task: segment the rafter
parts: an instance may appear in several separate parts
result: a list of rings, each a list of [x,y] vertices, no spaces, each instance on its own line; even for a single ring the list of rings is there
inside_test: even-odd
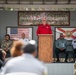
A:
[[[45,0],[42,0],[43,4],[45,4]]]
[[[18,0],[18,4],[20,4],[20,0]]]
[[[63,2],[64,6],[67,2],[67,5],[71,4],[75,5],[76,4],[76,0],[0,0],[0,4],[14,4],[12,3],[19,4],[26,4],[24,3],[29,4],[41,4],[46,5],[47,4],[48,5],[54,3],[55,5],[60,4],[62,4]]]
[[[57,4],[58,0],[55,0],[55,4]]]
[[[5,4],[7,4],[7,0],[5,0]]]
[[[30,0],[30,4],[33,4],[33,0]]]
[[[71,0],[68,0],[68,4],[70,4]]]

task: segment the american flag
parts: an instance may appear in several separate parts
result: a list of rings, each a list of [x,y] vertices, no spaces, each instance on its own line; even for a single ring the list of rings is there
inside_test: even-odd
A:
[[[7,28],[7,34],[9,34],[11,38],[11,39],[18,40],[21,38],[21,34],[24,33],[25,33],[26,37],[26,38],[31,39],[32,39],[32,35],[31,37],[32,33],[32,29],[30,28]]]

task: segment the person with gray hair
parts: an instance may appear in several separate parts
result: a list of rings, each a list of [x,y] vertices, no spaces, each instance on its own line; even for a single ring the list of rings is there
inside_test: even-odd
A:
[[[46,17],[43,17],[42,20],[42,24],[39,25],[36,32],[37,36],[39,34],[52,34],[52,30],[51,27],[47,22],[47,21]]]
[[[35,58],[36,54],[36,46],[32,44],[30,44],[26,45],[23,49],[24,53],[22,56],[16,57],[8,61],[4,67],[3,72],[2,70],[2,75],[9,73],[18,72],[26,72],[35,73],[39,75],[44,75],[45,72],[47,72],[47,70],[43,63],[37,59]]]

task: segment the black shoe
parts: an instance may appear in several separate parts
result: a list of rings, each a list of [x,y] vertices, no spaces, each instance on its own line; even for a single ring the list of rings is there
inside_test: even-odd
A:
[[[60,60],[55,61],[58,62],[60,62]]]
[[[67,62],[67,60],[64,61]]]
[[[75,59],[73,59],[73,62],[75,62]]]

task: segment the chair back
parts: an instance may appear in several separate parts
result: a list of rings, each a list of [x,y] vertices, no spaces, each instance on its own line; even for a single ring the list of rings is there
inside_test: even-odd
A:
[[[71,45],[67,45],[66,50],[66,51],[73,52],[74,50],[73,51],[73,46]]]

